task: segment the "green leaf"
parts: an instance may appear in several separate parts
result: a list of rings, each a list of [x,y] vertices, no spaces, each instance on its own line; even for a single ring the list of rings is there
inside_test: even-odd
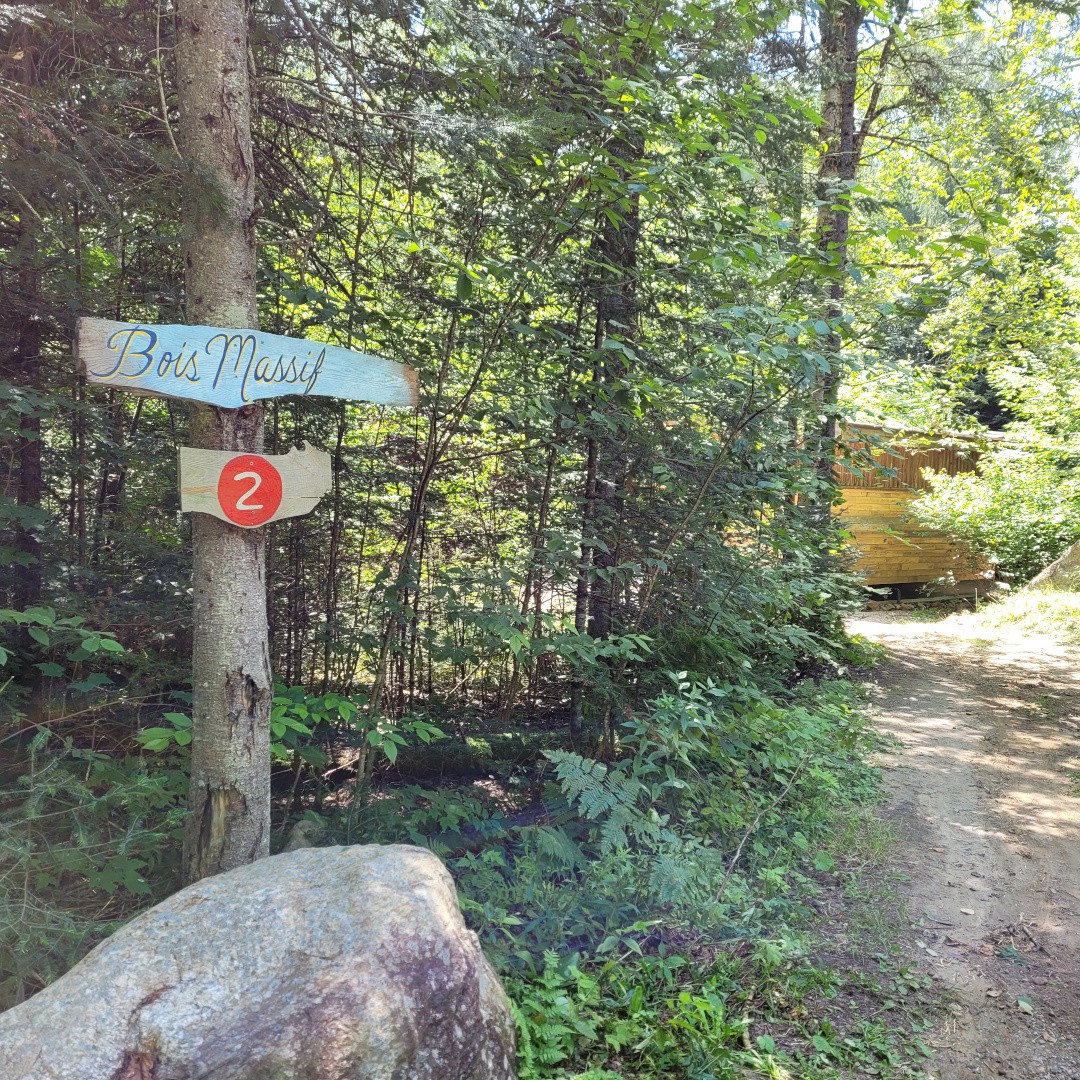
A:
[[[816,870],[824,872],[830,872],[835,871],[836,867],[835,861],[829,852],[820,851],[814,856],[813,863]]]
[[[146,738],[162,738],[171,739],[174,733],[172,729],[160,727],[143,728],[139,734],[140,740]]]
[[[138,733],[137,739],[143,749],[155,752],[165,750],[171,745],[175,732],[171,729],[156,727],[144,729]]]
[[[461,270],[458,275],[456,285],[456,293],[458,300],[464,303],[469,299],[473,291],[473,283],[471,278],[465,270]]]
[[[297,752],[300,758],[316,768],[320,768],[326,765],[329,759],[326,753],[318,747],[310,746],[298,747]]]
[[[50,635],[38,627],[32,626],[28,628],[28,635],[43,646],[48,647],[51,643]]]
[[[113,638],[107,637],[99,638],[101,647],[105,652],[120,653],[124,653],[126,650],[122,644]]]

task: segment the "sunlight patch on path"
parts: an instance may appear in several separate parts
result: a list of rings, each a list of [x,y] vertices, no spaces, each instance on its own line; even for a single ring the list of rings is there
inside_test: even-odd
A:
[[[1080,1080],[1080,830],[1080,799],[1075,797],[1077,763],[1080,759],[1080,652],[1041,636],[989,631],[960,616],[933,622],[885,612],[851,620],[849,630],[885,645],[890,655],[877,674],[875,721],[900,747],[886,759],[894,814],[900,818],[911,879],[908,899],[923,949],[914,951],[924,969],[960,995],[961,1016],[943,1037],[930,1075],[943,1080],[1005,1076],[1023,1080],[1064,1077]],[[1018,994],[1036,1003],[1030,1016],[1015,1006]],[[1030,954],[1016,952],[1012,934]]]

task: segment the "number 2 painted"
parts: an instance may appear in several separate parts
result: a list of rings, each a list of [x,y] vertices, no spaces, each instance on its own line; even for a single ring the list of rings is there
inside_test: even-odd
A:
[[[282,476],[273,463],[263,456],[250,454],[234,457],[225,464],[220,474],[217,493],[219,505],[227,520],[237,525],[248,528],[260,526],[271,520],[282,504],[283,485]]]
[[[258,473],[250,471],[235,474],[232,480],[237,481],[248,479],[253,481],[252,486],[235,501],[235,509],[243,511],[256,511],[264,509],[264,503],[252,504],[247,501],[259,488],[263,482],[263,477]]]

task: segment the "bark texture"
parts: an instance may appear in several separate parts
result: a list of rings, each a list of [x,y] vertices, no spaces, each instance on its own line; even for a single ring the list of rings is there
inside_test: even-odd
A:
[[[828,287],[827,318],[831,321],[843,316],[846,293],[851,186],[856,176],[861,139],[857,137],[855,110],[859,53],[859,31],[864,12],[857,0],[839,0],[821,8],[822,116],[820,136],[823,147],[818,176],[818,242],[823,261],[830,265],[832,272]],[[842,371],[840,335],[834,330],[824,345],[830,368],[822,377],[818,393],[824,418],[816,440],[815,457],[823,493],[832,491],[835,452],[838,436],[837,400]],[[831,515],[831,496],[822,495],[812,509],[822,528],[827,530]]]
[[[265,593],[265,542],[263,530],[243,530],[201,513],[192,515],[194,552],[193,739],[189,806],[193,813],[185,843],[184,872],[188,882],[256,860],[269,852],[269,711],[272,692]],[[192,172],[185,194],[187,322],[235,328],[257,328],[254,169],[251,139],[247,7],[239,0],[181,0],[178,6],[177,54],[181,149]],[[262,449],[263,408],[259,403],[235,411],[195,405],[192,412],[192,442],[196,447],[254,453]]]

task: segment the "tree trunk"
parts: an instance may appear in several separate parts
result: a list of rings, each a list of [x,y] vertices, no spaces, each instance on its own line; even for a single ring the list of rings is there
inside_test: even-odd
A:
[[[857,169],[855,106],[858,69],[858,35],[864,12],[857,0],[840,0],[821,9],[822,110],[821,141],[824,147],[818,173],[818,243],[822,258],[831,270],[826,313],[829,321],[841,318],[846,295],[847,253],[850,218],[850,187]],[[830,365],[818,387],[820,412],[824,417],[814,450],[821,488],[812,512],[820,528],[828,528],[831,515],[834,460],[838,434],[837,401],[842,372],[841,339],[835,328],[825,341],[825,355]]]
[[[624,490],[630,470],[626,459],[626,436],[617,418],[623,407],[615,403],[613,390],[631,376],[630,357],[620,350],[604,351],[605,340],[616,339],[634,349],[640,336],[637,278],[637,258],[640,235],[640,195],[627,187],[634,165],[645,156],[645,142],[641,131],[634,130],[621,134],[613,143],[613,163],[624,186],[615,222],[605,215],[598,247],[602,276],[597,288],[595,349],[602,358],[597,371],[598,407],[609,417],[609,427],[600,436],[592,486],[594,543],[589,588],[588,635],[595,639],[608,639],[615,629],[614,596],[618,582],[624,513]],[[604,707],[600,746],[601,755],[614,751],[612,721],[614,703],[610,689]],[[622,668],[605,661],[610,673]]]
[[[252,861],[269,853],[269,711],[272,692],[265,586],[265,531],[242,529],[202,513],[192,515],[194,554],[193,737],[189,805],[192,815],[185,842],[184,876],[187,883]],[[179,0],[177,24],[178,93],[182,150],[194,173],[184,199],[187,321],[236,328],[257,328],[254,225],[254,172],[251,143],[247,8],[240,0]],[[263,409],[257,404],[234,410],[197,405],[192,408],[191,440],[196,447],[254,453],[262,448]]]
[[[4,488],[14,492],[18,508],[14,522],[14,545],[18,558],[12,568],[11,604],[18,610],[41,603],[43,580],[41,548],[37,533],[43,491],[41,445],[42,403],[34,402],[29,410],[19,414],[12,456],[14,483],[9,476]],[[43,389],[40,370],[44,328],[37,218],[20,210],[17,241],[11,261],[16,267],[14,304],[5,305],[3,335],[10,350],[5,373],[16,385],[31,392]],[[16,42],[21,54],[17,78],[29,100],[37,80],[33,59],[40,51],[31,41],[31,30],[24,25],[18,32]],[[15,154],[29,163],[36,155],[32,137],[28,134],[16,139]],[[33,672],[27,675],[36,682],[39,673]]]
[[[18,323],[12,367],[13,378],[23,387],[32,390],[40,390],[40,362],[44,326],[41,316],[40,276],[37,267],[36,229],[32,218],[26,215],[20,226],[17,317]],[[17,477],[16,496],[20,510],[28,514],[40,510],[43,490],[41,446],[41,404],[35,404],[33,408],[20,416],[16,442]],[[22,610],[41,602],[43,579],[41,548],[37,533],[38,522],[17,517],[15,527],[15,548],[22,557],[12,569],[14,579],[13,604],[16,609]]]

